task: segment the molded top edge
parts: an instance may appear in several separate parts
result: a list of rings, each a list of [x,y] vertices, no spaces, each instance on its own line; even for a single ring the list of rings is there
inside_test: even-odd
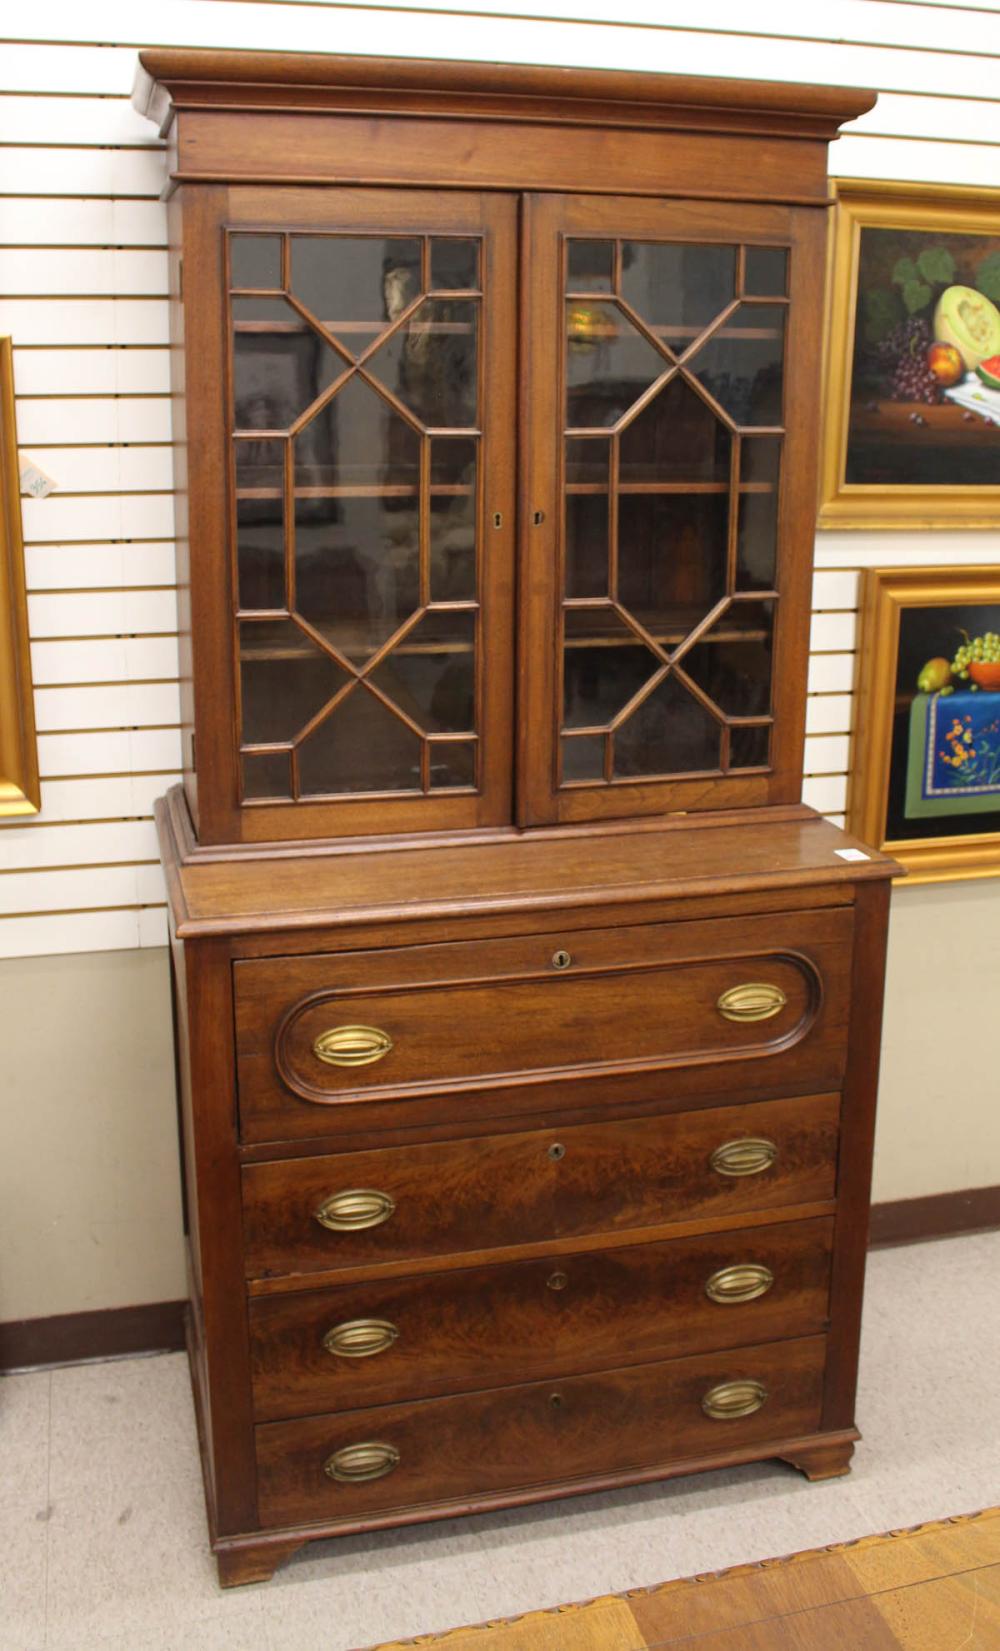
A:
[[[436,97],[462,95],[480,97],[499,111],[505,100],[556,99],[565,104],[596,102],[680,113],[685,109],[718,113],[722,125],[727,115],[754,113],[828,124],[831,138],[841,123],[856,118],[875,105],[875,92],[853,88],[673,75],[650,71],[587,69],[553,66],[323,54],[158,48],[141,51],[132,100],[138,111],[152,119],[170,118],[160,86],[172,101],[182,85],[225,87],[231,99],[234,88],[287,87],[290,97],[307,90],[426,94],[431,106]]]

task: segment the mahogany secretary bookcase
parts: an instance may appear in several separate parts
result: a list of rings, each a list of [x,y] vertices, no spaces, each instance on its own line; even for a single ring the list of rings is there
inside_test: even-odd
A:
[[[873,99],[834,89],[473,64],[161,50],[144,52],[135,101],[169,133],[184,778],[157,810],[170,902],[190,1266],[190,1348],[213,1545],[224,1584],[260,1579],[307,1540],[779,1455],[816,1479],[846,1471],[852,1449],[890,861],[862,849],[800,802],[813,529],[828,140]]]

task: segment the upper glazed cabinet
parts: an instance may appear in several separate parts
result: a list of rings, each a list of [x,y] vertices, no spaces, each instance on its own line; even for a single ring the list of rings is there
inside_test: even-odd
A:
[[[560,122],[557,98],[544,103],[550,159],[526,164],[530,124],[465,123],[467,187],[439,188],[452,121],[424,122],[421,153],[408,152],[404,118],[371,120],[366,154],[345,116],[346,158],[269,152],[268,177],[289,166],[288,183],[242,183],[202,83],[185,153],[173,237],[185,358],[189,489],[191,695],[185,719],[199,730],[185,777],[202,844],[567,822],[797,801],[801,777],[821,314],[824,180],[803,156],[822,151],[836,121],[824,108],[810,111],[824,142],[786,144],[788,175],[780,177],[781,134],[792,120],[775,87],[755,139],[715,130],[741,121],[691,81],[703,103],[671,108],[672,124],[712,127],[704,132],[602,133],[607,188],[584,101]],[[624,193],[615,141],[644,141],[644,169]],[[327,78],[364,81],[364,60],[327,62]],[[755,176],[734,180],[741,145],[754,149]],[[810,94],[841,114],[851,94]],[[386,187],[391,146],[406,187]],[[595,158],[581,176],[580,124]],[[712,143],[700,175],[689,146]],[[330,181],[292,182],[324,163]]]

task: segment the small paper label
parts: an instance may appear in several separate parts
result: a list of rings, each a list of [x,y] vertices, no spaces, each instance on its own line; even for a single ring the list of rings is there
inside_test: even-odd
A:
[[[57,487],[57,483],[29,459],[25,457],[21,460],[19,474],[21,492],[35,498],[44,498]]]
[[[839,857],[849,862],[858,862],[870,860],[870,855],[860,849],[850,848],[840,849],[834,851]]]

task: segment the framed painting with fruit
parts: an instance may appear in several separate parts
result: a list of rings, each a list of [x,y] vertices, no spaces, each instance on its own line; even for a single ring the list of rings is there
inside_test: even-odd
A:
[[[916,882],[1000,875],[1000,567],[869,569],[862,576],[856,712],[847,819],[848,830],[896,857]]]
[[[841,182],[836,185],[835,225],[832,239],[820,526],[931,528],[1000,526],[1000,191]]]

